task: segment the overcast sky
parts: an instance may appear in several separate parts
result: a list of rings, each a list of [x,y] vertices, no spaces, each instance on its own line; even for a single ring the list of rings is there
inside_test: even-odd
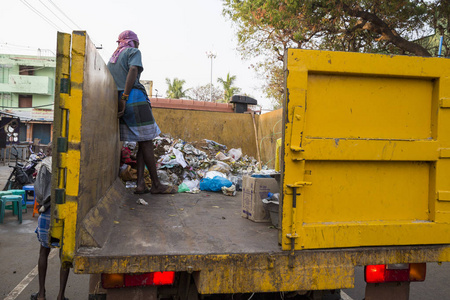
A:
[[[177,78],[186,80],[185,88],[190,88],[210,83],[211,77],[211,61],[206,55],[206,51],[215,51],[218,55],[213,61],[213,84],[218,86],[217,77],[226,78],[227,73],[237,76],[236,84],[242,91],[256,98],[263,108],[271,108],[270,101],[264,98],[261,88],[262,82],[250,67],[251,61],[242,61],[236,49],[237,45],[233,24],[222,15],[222,0],[167,0],[163,1],[149,0],[124,1],[88,0],[67,1],[63,0],[13,0],[3,4],[0,13],[0,25],[2,29],[0,37],[0,53],[37,55],[37,48],[42,49],[42,55],[54,53],[56,46],[56,31],[69,32],[73,30],[86,30],[96,46],[102,45],[103,49],[99,51],[106,62],[117,47],[116,39],[121,31],[129,29],[137,33],[140,40],[140,46],[143,56],[144,71],[140,78],[144,80],[152,80],[159,96],[166,95],[167,86],[164,78]]]

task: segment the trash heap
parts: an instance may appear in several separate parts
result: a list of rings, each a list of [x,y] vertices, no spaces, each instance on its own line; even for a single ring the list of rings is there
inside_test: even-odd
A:
[[[228,150],[227,146],[208,139],[192,143],[188,143],[180,139],[175,139],[167,135],[163,135],[154,139],[155,153],[157,164],[157,170],[158,176],[162,184],[167,185],[178,185],[178,192],[182,192],[197,193],[201,190],[212,191],[221,191],[227,195],[235,195],[237,190],[241,190],[243,176],[258,173],[268,174],[273,172],[273,170],[268,170],[267,166],[262,166],[261,171],[257,160],[252,157],[243,154],[241,149],[232,148]]]

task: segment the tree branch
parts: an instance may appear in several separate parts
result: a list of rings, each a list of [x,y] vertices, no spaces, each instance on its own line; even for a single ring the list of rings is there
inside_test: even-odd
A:
[[[348,15],[359,18],[369,22],[365,24],[364,28],[371,31],[381,35],[380,40],[390,41],[389,42],[406,51],[414,54],[420,56],[431,56],[431,54],[423,47],[413,42],[411,42],[401,37],[395,30],[390,28],[388,24],[386,23],[375,14],[357,9],[353,9],[344,3],[342,3],[342,8]]]

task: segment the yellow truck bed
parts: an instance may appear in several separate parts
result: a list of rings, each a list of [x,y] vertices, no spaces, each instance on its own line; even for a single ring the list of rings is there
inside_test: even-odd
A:
[[[76,273],[139,273],[157,271],[172,271],[193,273],[200,294],[318,290],[352,288],[354,283],[354,267],[360,265],[450,261],[450,183],[447,178],[450,171],[450,103],[449,62],[416,58],[294,50],[288,52],[286,58],[286,80],[287,94],[283,115],[282,180],[281,230],[272,229],[268,223],[254,223],[241,217],[241,196],[231,197],[212,193],[142,196],[149,206],[136,205],[137,196],[126,190],[118,178],[120,147],[117,114],[117,94],[114,82],[103,61],[85,32],[75,31],[73,35],[58,33],[54,134],[57,152],[53,160],[53,170],[58,173],[53,179],[51,236],[61,241],[62,263],[72,264]]]

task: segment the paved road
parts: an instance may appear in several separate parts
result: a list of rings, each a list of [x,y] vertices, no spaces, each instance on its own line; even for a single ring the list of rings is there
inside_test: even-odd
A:
[[[12,215],[11,211],[7,211],[5,218],[4,223],[0,225],[0,299],[16,300],[29,300],[31,294],[38,291],[37,264],[40,246],[34,231],[37,225],[37,215],[32,218],[32,207],[29,207],[27,213],[23,213],[23,223],[19,224],[16,217]],[[88,299],[88,294],[89,276],[75,274],[71,271],[66,290],[66,297],[72,300],[83,299]],[[46,288],[47,290],[47,299],[56,299],[59,287],[59,265],[58,251],[54,249],[49,262]],[[0,188],[4,186],[10,171],[8,167],[0,165]]]
[[[0,299],[15,300],[23,300],[30,299],[30,294],[38,290],[37,265],[39,245],[34,232],[37,224],[37,216],[33,217],[31,206],[23,216],[23,223],[19,224],[16,217],[8,210],[3,224],[0,224]],[[427,264],[427,280],[422,283],[412,283],[410,300],[435,299],[450,299],[450,287],[448,283],[448,274],[450,274],[450,263],[445,263],[441,265],[435,264]],[[88,275],[78,275],[71,271],[66,291],[66,297],[73,300],[80,299],[88,299],[88,289],[89,279]],[[47,281],[47,299],[56,299],[59,286],[59,262],[58,253],[55,249],[49,262]],[[363,299],[365,286],[362,267],[355,270],[355,288],[343,291],[351,298],[344,298],[358,300]],[[0,165],[0,187],[3,187],[9,174],[9,167]]]

